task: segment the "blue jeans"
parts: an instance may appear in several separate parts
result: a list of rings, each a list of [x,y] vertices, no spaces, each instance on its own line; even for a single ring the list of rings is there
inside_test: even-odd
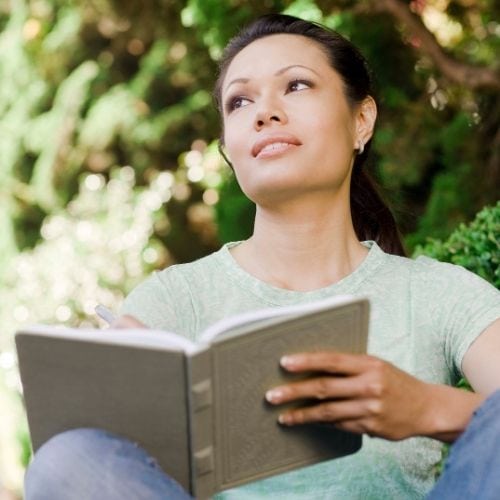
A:
[[[156,462],[141,448],[127,440],[99,429],[76,429],[59,434],[48,441],[38,450],[32,463],[28,469],[25,482],[25,500],[121,500],[125,499],[158,500],[163,499],[188,500],[192,497],[177,483],[160,469]],[[485,401],[475,413],[467,429],[452,447],[442,475],[429,495],[427,500],[496,500],[500,498],[500,390]]]
[[[440,500],[444,499],[457,500],[500,500],[500,391],[495,391],[476,411],[466,430],[452,446],[442,475],[428,496],[426,500]]]
[[[140,447],[128,440],[99,429],[88,429],[84,428],[64,432],[53,437],[39,449],[27,471],[25,479],[25,500],[163,500],[167,499],[178,500],[191,500],[191,496],[176,482],[166,474],[148,454]]]

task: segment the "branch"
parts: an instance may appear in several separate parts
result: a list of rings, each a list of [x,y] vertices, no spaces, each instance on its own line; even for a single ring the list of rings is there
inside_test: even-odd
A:
[[[400,0],[372,0],[370,3],[373,9],[377,11],[387,12],[400,22],[419,40],[421,49],[428,54],[438,68],[449,80],[453,81],[473,90],[484,89],[500,90],[500,74],[491,68],[473,65],[458,61],[445,52],[434,36],[426,27],[419,16],[413,13],[407,4]]]

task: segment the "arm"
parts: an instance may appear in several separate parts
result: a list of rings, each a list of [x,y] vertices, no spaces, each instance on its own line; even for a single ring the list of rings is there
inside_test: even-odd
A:
[[[487,394],[500,387],[500,319],[484,331],[468,350],[463,362],[464,372],[479,395],[443,385],[426,383],[373,356],[344,354],[331,352],[305,353],[286,357],[282,362],[283,367],[291,372],[322,372],[317,377],[279,387],[265,394],[268,401],[275,404],[301,399],[317,399],[319,404],[286,412],[279,419],[285,426],[315,421],[330,422],[344,430],[377,436],[392,440],[402,439],[413,436],[426,436],[449,442],[457,438],[466,427],[474,411],[482,402]]]
[[[473,342],[463,358],[462,367],[464,374],[475,391],[483,394],[488,395],[496,390],[500,389],[500,319],[497,319]]]
[[[436,412],[432,420],[439,433],[429,436],[446,441],[452,441],[458,437],[467,425],[476,407],[481,403],[484,398],[500,388],[500,318],[485,329],[469,348],[463,358],[462,369],[464,374],[474,390],[478,394],[464,393],[458,394],[456,389],[444,386],[436,386],[435,394],[438,398],[435,403]]]

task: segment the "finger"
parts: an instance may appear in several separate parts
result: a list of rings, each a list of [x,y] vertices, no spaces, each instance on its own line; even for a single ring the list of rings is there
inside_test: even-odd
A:
[[[366,434],[373,437],[374,436],[383,438],[392,441],[398,441],[414,435],[415,434],[408,434],[404,429],[394,425],[388,426],[380,425],[376,420],[368,418],[360,418],[358,419],[348,419],[335,422],[334,427],[340,430],[360,434]]]
[[[335,428],[344,431],[359,434],[363,434],[374,435],[373,431],[366,419],[362,418],[356,419],[350,419],[342,420],[335,422]]]
[[[300,408],[288,411],[279,415],[278,420],[281,424],[288,425],[293,425],[317,422],[325,422],[334,423],[346,420],[360,419],[367,416],[364,404],[360,401],[347,400],[349,401],[331,401],[307,407]]]
[[[280,363],[282,367],[291,372],[312,371],[322,371],[337,374],[354,375],[359,374],[383,362],[375,357],[363,354],[356,354],[344,353],[333,351],[321,351],[323,352],[302,353],[287,355],[281,358]]]
[[[279,404],[288,402],[299,399],[316,399],[321,400],[343,398],[353,398],[365,395],[366,389],[366,385],[361,377],[346,377],[324,376],[300,381],[277,387],[267,391],[265,396],[267,401],[273,404]]]
[[[136,328],[146,328],[148,327],[134,317],[130,315],[123,315],[113,322],[109,327],[117,329]]]

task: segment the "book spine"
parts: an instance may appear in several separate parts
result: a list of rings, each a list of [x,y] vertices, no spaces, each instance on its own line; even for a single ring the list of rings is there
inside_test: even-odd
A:
[[[208,498],[217,491],[215,464],[214,421],[213,386],[211,371],[211,361],[210,350],[206,349],[187,358],[188,380],[189,427],[191,455],[191,493],[198,499]]]

